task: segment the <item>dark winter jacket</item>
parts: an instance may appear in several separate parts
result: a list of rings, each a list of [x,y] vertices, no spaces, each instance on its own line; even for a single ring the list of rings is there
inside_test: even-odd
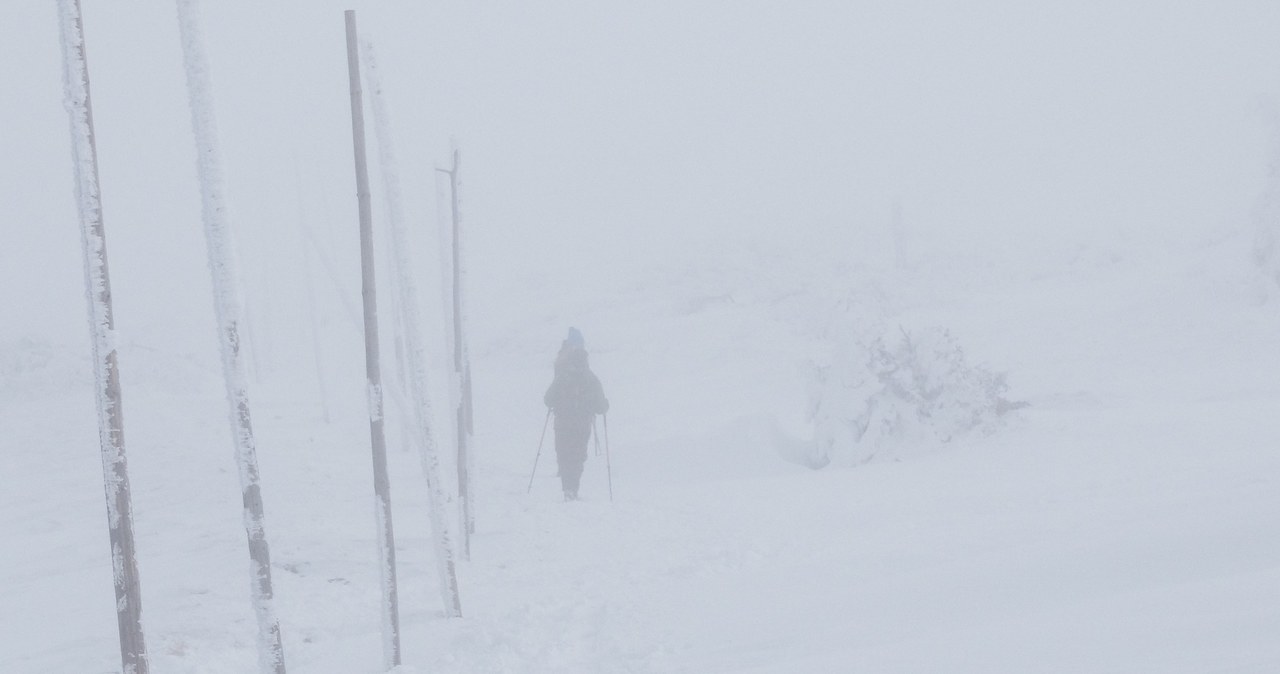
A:
[[[597,377],[589,368],[586,350],[577,347],[564,346],[556,359],[554,380],[544,396],[544,402],[556,415],[557,428],[566,423],[588,425],[596,414],[605,414],[610,406],[604,395],[602,385]]]

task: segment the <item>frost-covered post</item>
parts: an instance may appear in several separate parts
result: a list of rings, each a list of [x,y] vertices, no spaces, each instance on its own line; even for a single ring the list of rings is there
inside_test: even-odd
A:
[[[397,167],[390,137],[389,113],[384,100],[376,58],[371,45],[365,41],[365,71],[373,93],[371,100],[388,206],[388,215],[394,252],[393,264],[397,281],[395,287],[403,321],[410,389],[413,405],[414,421],[413,436],[420,449],[422,467],[428,486],[429,507],[440,586],[446,614],[451,617],[461,617],[461,605],[452,545],[444,514],[447,501],[441,485],[439,459],[430,421],[431,417],[429,397],[427,393],[427,353],[420,327],[417,292],[408,255],[409,245],[402,217]]]
[[[368,179],[358,43],[354,10],[346,10],[345,17],[356,181],[358,202],[366,369],[372,450],[382,589],[382,612],[384,657],[388,670],[400,664],[400,645],[395,553],[384,428],[383,403],[379,347],[371,206]]]
[[[233,443],[238,464],[250,561],[251,594],[259,629],[259,658],[262,671],[271,674],[284,674],[285,666],[279,625],[274,612],[269,550],[266,537],[258,466],[247,391],[247,379],[241,337],[242,312],[227,213],[222,163],[217,141],[217,133],[208,63],[200,26],[197,0],[176,0],[197,155],[197,171],[201,187],[202,211],[212,284]]]
[[[64,72],[65,103],[70,119],[72,156],[75,175],[75,194],[80,222],[100,440],[122,663],[125,674],[147,674],[149,665],[142,624],[140,583],[135,551],[132,510],[123,431],[122,398],[113,333],[114,327],[112,300],[98,177],[98,167],[82,16],[79,0],[59,0],[59,13]]]
[[[455,146],[452,154],[453,164],[450,170],[436,169],[448,174],[450,181],[452,276],[452,334],[456,401],[457,453],[458,480],[465,550],[468,560],[470,555],[470,536],[475,530],[473,491],[471,480],[473,461],[470,452],[469,440],[473,432],[470,367],[466,351],[463,312],[463,273],[460,235],[461,219],[459,204],[459,190],[460,150]]]

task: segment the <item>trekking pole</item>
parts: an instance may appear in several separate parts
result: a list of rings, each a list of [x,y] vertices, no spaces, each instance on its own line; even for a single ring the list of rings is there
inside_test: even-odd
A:
[[[531,492],[531,488],[536,474],[536,469],[545,437],[546,429],[547,429],[552,412],[551,408],[549,406],[540,438],[533,468],[527,490],[527,494]]]
[[[605,452],[606,464],[610,497],[610,501],[613,502],[613,495],[611,471],[611,466],[609,450],[607,415],[607,413],[603,415],[603,423],[605,447]]]
[[[597,456],[601,455],[600,436],[599,430],[593,416],[592,423],[592,435],[594,439],[596,454]],[[609,465],[607,450],[605,454],[607,471],[609,484],[610,500],[613,500],[612,490],[611,469]],[[606,435],[606,448],[607,446],[607,433]],[[606,427],[607,429],[607,420]]]

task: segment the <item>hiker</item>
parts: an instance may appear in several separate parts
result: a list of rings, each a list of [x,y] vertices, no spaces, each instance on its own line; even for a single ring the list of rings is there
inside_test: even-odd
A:
[[[587,455],[588,442],[594,425],[594,415],[607,413],[609,406],[599,379],[589,368],[587,353],[582,335],[576,328],[570,328],[568,336],[563,342],[556,358],[554,380],[544,396],[544,402],[554,414],[555,449],[565,500],[577,500],[579,483]]]

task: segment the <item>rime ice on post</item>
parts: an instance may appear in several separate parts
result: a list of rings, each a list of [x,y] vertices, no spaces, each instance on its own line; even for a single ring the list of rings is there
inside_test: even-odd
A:
[[[125,674],[148,674],[149,664],[143,631],[139,575],[136,561],[131,500],[124,441],[122,400],[113,333],[113,310],[98,177],[98,168],[82,17],[79,0],[58,0],[64,71],[65,103],[70,119],[72,155],[75,174],[75,194],[81,227],[88,309],[98,417],[122,663]]]
[[[388,204],[394,252],[393,263],[397,280],[398,300],[403,318],[411,394],[416,421],[414,434],[421,453],[423,471],[428,484],[431,522],[441,589],[446,615],[461,617],[460,599],[451,540],[444,516],[447,501],[440,478],[440,463],[430,423],[430,404],[426,389],[427,375],[427,354],[420,328],[416,285],[413,279],[408,252],[409,247],[400,206],[400,190],[389,130],[389,116],[382,96],[376,61],[370,44],[365,43],[365,69],[373,95],[371,99]]]
[[[202,209],[223,367],[230,413],[229,417],[241,483],[245,525],[250,556],[250,580],[252,600],[259,628],[259,658],[262,671],[271,674],[284,674],[285,666],[279,625],[274,613],[269,549],[266,537],[255,442],[251,422],[241,338],[242,311],[228,223],[221,158],[217,142],[217,134],[208,64],[199,22],[199,8],[196,0],[176,0],[197,153],[197,170],[201,186]]]
[[[452,294],[450,301],[452,312],[452,337],[455,384],[453,388],[457,434],[457,461],[460,498],[462,502],[462,523],[468,560],[470,553],[470,534],[475,532],[474,505],[472,479],[474,459],[470,444],[473,428],[470,366],[466,343],[463,306],[464,286],[464,271],[462,263],[461,220],[459,191],[460,181],[460,150],[455,146],[452,153],[453,163],[451,170],[444,171],[450,177],[451,247]]]
[[[466,526],[468,533],[475,533],[475,448],[472,442],[474,434],[474,414],[472,382],[465,298],[466,294],[466,268],[463,261],[466,253],[461,231],[462,223],[461,200],[460,150],[455,149],[453,197],[454,235],[455,321],[458,344],[455,348],[460,385],[459,433],[465,433],[467,440],[464,448],[466,473],[463,477],[466,487]]]
[[[390,491],[386,457],[378,318],[376,294],[375,253],[372,231],[372,214],[368,179],[359,55],[354,11],[348,10],[345,14],[346,37],[359,220],[366,371],[376,507],[376,518],[382,590],[383,649],[386,667],[390,669],[400,664],[400,643],[394,536],[391,515]]]

